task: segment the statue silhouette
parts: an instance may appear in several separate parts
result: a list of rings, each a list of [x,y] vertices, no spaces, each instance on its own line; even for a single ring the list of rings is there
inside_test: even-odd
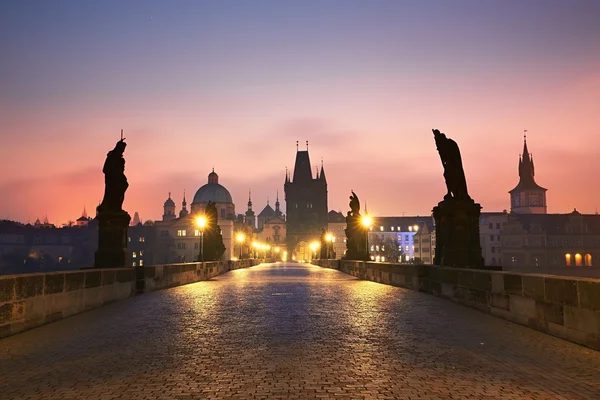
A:
[[[129,186],[124,172],[125,162],[123,155],[126,145],[122,138],[119,142],[117,142],[114,149],[108,152],[103,169],[105,176],[105,191],[103,201],[98,207],[98,213],[107,212],[114,212],[112,213],[123,212],[122,207],[126,190]]]
[[[436,146],[440,156],[444,170],[444,176],[448,192],[444,198],[470,199],[467,190],[467,186],[460,153],[458,146],[454,140],[448,138],[437,129],[433,129]]]

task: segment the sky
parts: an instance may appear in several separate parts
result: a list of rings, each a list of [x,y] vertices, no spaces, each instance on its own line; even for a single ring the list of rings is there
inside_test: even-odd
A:
[[[189,204],[213,167],[233,196],[237,213],[244,213],[250,188],[255,210],[259,210],[280,191],[281,204],[286,167],[293,168],[297,140],[302,151],[308,139],[312,164],[324,163],[329,189],[329,208],[347,212],[350,189],[355,191],[373,215],[428,215],[445,193],[443,172],[430,129],[437,127],[460,146],[470,195],[488,211],[510,209],[508,192],[518,183],[518,159],[523,147],[523,130],[528,129],[527,143],[535,163],[537,183],[548,189],[548,212],[595,212],[600,203],[598,151],[600,140],[600,2],[539,0],[517,1],[442,0],[396,1],[261,1],[49,1],[7,0],[0,2],[0,217],[25,222],[45,217],[57,224],[78,218],[85,206],[91,215],[104,194],[102,164],[124,128],[126,140],[126,175],[130,184],[123,207],[132,214],[137,211],[143,220],[160,218],[169,191],[179,210],[184,190]]]

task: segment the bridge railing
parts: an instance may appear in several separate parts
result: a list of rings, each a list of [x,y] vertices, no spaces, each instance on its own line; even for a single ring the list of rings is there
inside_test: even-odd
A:
[[[6,275],[0,275],[0,338],[29,329],[136,295],[175,286],[206,280],[234,269],[245,268],[259,264],[262,260],[239,260],[214,262],[173,264],[127,268],[87,269],[59,272]]]
[[[334,260],[313,260],[314,264],[338,270],[363,279],[424,292],[450,300],[558,337],[600,350],[600,279],[528,273],[516,273],[512,271],[497,271],[441,267],[430,265],[417,265]]]

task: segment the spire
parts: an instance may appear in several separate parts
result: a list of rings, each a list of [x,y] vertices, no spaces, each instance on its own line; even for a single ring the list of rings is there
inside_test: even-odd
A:
[[[324,170],[323,161],[323,159],[321,159],[321,170],[319,175],[319,179],[324,182],[326,182],[326,178]]]
[[[293,175],[293,183],[308,183],[312,181],[312,176],[310,160],[308,151],[297,151]]]
[[[185,196],[185,189],[184,189],[182,205],[182,210],[180,211],[179,216],[181,218],[187,216],[188,214],[187,207],[186,209],[187,204]]]
[[[251,211],[252,209],[251,192],[250,188],[249,191],[249,199],[247,204],[248,206],[248,211]]]
[[[185,188],[183,194],[183,198],[182,205],[185,210],[187,204],[185,194]]]
[[[316,179],[318,180],[319,178],[319,171],[318,166],[315,166],[316,175],[315,178]]]
[[[278,195],[278,191],[277,189],[276,200],[276,204],[275,202],[276,210],[275,208],[276,214],[276,216],[280,216],[281,215],[280,208],[280,204]]]
[[[289,183],[289,172],[287,166],[285,168],[285,182],[286,184]]]
[[[269,206],[269,198],[267,195],[267,206]]]
[[[525,158],[529,158],[529,154],[527,146],[526,137],[527,130],[524,130],[524,143],[523,156],[524,160]]]
[[[83,211],[82,215],[84,218],[88,218],[88,214],[87,213],[85,205]]]

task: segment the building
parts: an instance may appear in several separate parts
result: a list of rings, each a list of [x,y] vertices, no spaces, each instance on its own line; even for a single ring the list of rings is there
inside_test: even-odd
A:
[[[432,216],[426,217],[415,216],[413,217],[377,217],[373,218],[373,223],[368,234],[369,248],[372,260],[386,262],[419,263],[432,264],[435,251],[435,240],[434,221]],[[397,247],[392,252],[390,245]]]
[[[292,254],[293,259],[302,260],[309,259],[311,252],[309,245],[312,241],[319,240],[322,229],[327,229],[328,225],[327,190],[327,183],[323,165],[318,173],[313,178],[311,165],[308,150],[302,151],[297,150],[294,169],[292,178],[287,171],[284,185],[286,205],[287,238],[286,242],[288,251]]]
[[[191,212],[187,212],[187,205],[184,194],[180,216],[176,217],[175,203],[171,198],[171,193],[163,205],[164,211],[162,220],[154,223],[154,245],[153,264],[160,264],[182,262],[192,262],[198,260],[202,247],[202,233],[201,228],[197,226],[197,218],[204,213],[206,205],[210,201],[215,203],[218,215],[218,222],[226,249],[223,259],[232,259],[234,255],[234,222],[236,217],[234,204],[228,190],[219,183],[219,177],[213,170],[208,176],[208,183],[199,188],[195,195],[191,204]]]
[[[482,254],[486,266],[502,266],[502,253],[501,238],[503,227],[508,218],[508,214],[506,210],[502,212],[482,212],[480,216],[479,222],[480,242],[482,250]]]
[[[138,224],[128,227],[128,249],[129,255],[128,260],[132,267],[152,265],[154,260],[154,246],[155,232],[154,227],[151,223],[143,224],[138,218]]]
[[[328,226],[327,230],[332,236],[332,240],[331,247],[333,250],[336,259],[341,259],[345,255],[346,249],[346,236],[345,232],[346,226],[346,217],[340,212],[332,210],[328,214]]]
[[[519,182],[517,186],[509,192],[511,201],[511,213],[530,214],[546,214],[547,210],[546,193],[547,189],[540,186],[535,182],[535,173],[533,156],[529,154],[525,136],[523,152],[519,160]]]
[[[527,214],[511,213],[508,217],[501,236],[502,244],[502,263],[503,269],[528,271],[533,272],[596,276],[600,277],[599,270],[594,268],[594,261],[600,259],[600,214],[582,214],[575,210],[568,214]]]

